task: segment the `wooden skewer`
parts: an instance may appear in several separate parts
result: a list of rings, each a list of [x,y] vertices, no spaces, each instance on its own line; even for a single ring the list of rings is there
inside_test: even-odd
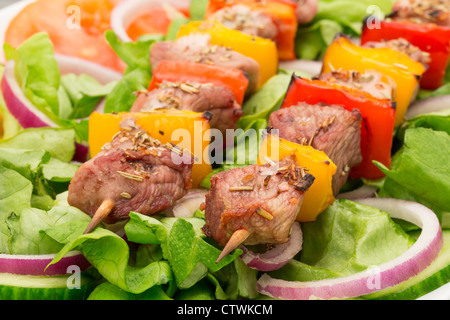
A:
[[[224,248],[216,261],[216,263],[220,262],[223,258],[245,241],[251,233],[251,232],[245,229],[238,229],[240,230],[236,230],[230,238],[225,247]]]
[[[91,221],[87,227],[83,234],[86,234],[91,232],[109,215],[113,209],[115,205],[114,201],[110,199],[105,199],[97,210]]]

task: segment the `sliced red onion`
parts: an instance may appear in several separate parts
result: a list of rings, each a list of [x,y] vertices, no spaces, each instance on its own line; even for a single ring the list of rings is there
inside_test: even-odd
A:
[[[32,104],[24,94],[15,77],[15,65],[13,59],[6,63],[3,77],[1,83],[1,89],[6,106],[11,114],[16,118],[21,127],[26,128],[55,127],[59,127],[56,123]],[[83,73],[91,76],[96,79],[102,84],[106,84],[110,82],[119,80],[123,75],[112,70],[88,61],[83,60],[78,58],[61,55],[55,55],[61,74],[65,74],[72,73],[78,75]],[[76,143],[76,149],[73,161],[83,162],[88,159],[89,151],[89,147],[87,143]],[[96,111],[103,110],[104,104],[100,103]]]
[[[15,78],[15,74],[14,61],[7,62],[5,66],[4,73],[1,84],[2,93],[6,106],[11,114],[15,117],[20,125],[24,128],[49,127],[58,127],[52,120],[39,110],[27,99]]]
[[[311,75],[311,76],[315,76],[320,75],[322,68],[322,61],[306,60],[292,60],[290,61],[280,61],[279,66],[280,69],[282,69],[294,71],[299,71],[304,72]]]
[[[72,73],[78,75],[82,74],[86,74],[94,78],[103,85],[105,85],[113,81],[117,81],[122,78],[122,74],[116,71],[100,65],[93,62],[75,57],[72,57],[59,54],[55,54],[55,58],[58,64],[61,75]]]
[[[252,252],[244,246],[239,247],[244,253],[240,257],[242,260],[248,267],[256,269],[260,271],[271,271],[279,269],[285,265],[302,250],[303,236],[300,224],[296,221],[292,226],[292,230],[289,241],[287,243],[275,246],[272,249],[260,254]]]
[[[184,7],[189,8],[190,0],[166,0],[163,2],[159,0],[127,0],[120,3],[114,8],[111,14],[111,18],[110,23],[112,29],[120,40],[124,42],[131,42],[132,40],[129,36],[127,32],[128,27],[138,18],[148,12],[150,8],[158,7],[165,4],[174,7]]]
[[[202,203],[205,202],[205,197],[207,190],[195,189],[189,191],[184,197],[176,201],[173,206],[165,210],[166,215],[170,217],[184,218],[193,217],[195,212],[197,211]]]
[[[440,96],[423,99],[415,102],[409,107],[405,116],[406,119],[410,119],[420,115],[440,111],[444,109],[450,109],[450,95],[443,95],[445,96]]]
[[[405,220],[418,226],[423,230],[417,240],[408,250],[398,257],[376,267],[376,274],[371,270],[344,277],[323,280],[303,282],[293,282],[271,278],[268,274],[264,274],[258,281],[258,291],[275,298],[290,300],[327,299],[341,299],[357,297],[390,287],[394,286],[416,275],[425,269],[437,257],[443,246],[442,231],[438,220],[433,211],[420,204],[403,200],[375,198],[371,199],[361,199],[355,201],[362,204],[375,207],[386,212],[390,212],[391,217]],[[377,280],[377,285],[373,284],[375,276]]]
[[[47,269],[45,269],[49,263],[53,260],[56,254],[38,255],[16,255],[0,254],[0,273],[6,273],[22,275],[49,276],[66,275],[68,272],[68,267],[72,266],[76,266],[82,271],[86,270],[90,265],[81,252],[77,251],[71,251],[64,256],[58,263],[50,265]]]
[[[347,192],[338,194],[336,197],[338,199],[345,199],[352,200],[359,199],[370,198],[374,197],[378,189],[377,187],[366,185],[364,185],[354,190]]]

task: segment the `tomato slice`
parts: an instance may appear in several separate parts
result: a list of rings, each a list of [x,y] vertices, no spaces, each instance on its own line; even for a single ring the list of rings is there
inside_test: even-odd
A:
[[[169,10],[161,5],[159,6],[155,6],[151,8],[144,14],[139,17],[134,21],[130,25],[127,30],[127,33],[132,40],[136,42],[140,36],[148,34],[166,34],[169,28],[171,23],[175,17],[173,16],[175,13],[181,17],[183,16],[187,18],[189,15],[189,8],[185,7],[176,7],[172,6],[174,11],[172,15],[167,11]]]
[[[41,32],[47,32],[53,44],[55,52],[88,60],[118,71],[124,71],[125,65],[108,44],[103,33],[110,28],[110,15],[113,8],[120,0],[38,0],[26,6],[11,22],[5,34],[5,42],[17,47],[34,34]]]

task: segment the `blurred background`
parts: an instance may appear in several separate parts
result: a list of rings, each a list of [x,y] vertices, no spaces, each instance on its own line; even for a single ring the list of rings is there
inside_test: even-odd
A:
[[[0,8],[2,8],[15,3],[20,2],[17,0],[0,0]]]

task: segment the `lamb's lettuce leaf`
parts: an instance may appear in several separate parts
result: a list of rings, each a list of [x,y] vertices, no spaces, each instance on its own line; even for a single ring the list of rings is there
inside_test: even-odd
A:
[[[110,94],[106,96],[105,109],[105,113],[129,111],[136,99],[135,92],[147,90],[151,80],[152,74],[152,68],[150,62],[150,49],[155,40],[153,39],[145,40],[139,40],[135,42],[122,42],[112,30],[108,30],[105,34],[106,39],[119,57],[127,64],[127,68],[124,73],[123,77],[114,87]]]
[[[132,265],[130,258],[130,249],[125,241],[115,234],[105,229],[98,228],[89,234],[81,234],[87,224],[79,226],[77,230],[72,229],[69,234],[66,226],[62,225],[44,231],[52,238],[65,245],[52,262],[55,263],[71,250],[78,248],[106,280],[121,289],[134,294],[140,294],[153,287],[159,285],[168,284],[170,288],[188,289],[207,276],[209,271],[216,272],[234,260],[242,252],[238,250],[233,254],[226,257],[216,265],[215,261],[222,251],[206,241],[200,229],[204,225],[204,220],[197,218],[186,219],[168,218],[163,217],[159,219],[131,212],[130,219],[125,229],[128,239],[137,243],[141,242],[145,245],[158,245],[161,249],[161,255],[153,255],[152,259],[147,259],[148,264],[141,263]]]
[[[364,0],[360,1],[342,0],[320,0],[317,14],[313,20],[309,24],[300,26],[296,38],[296,47],[297,57],[301,59],[314,60],[321,59],[334,38],[339,33],[343,33],[352,36],[359,36],[362,31],[362,24],[365,17],[371,15],[376,15],[381,17],[391,12],[393,2],[389,0]]]

